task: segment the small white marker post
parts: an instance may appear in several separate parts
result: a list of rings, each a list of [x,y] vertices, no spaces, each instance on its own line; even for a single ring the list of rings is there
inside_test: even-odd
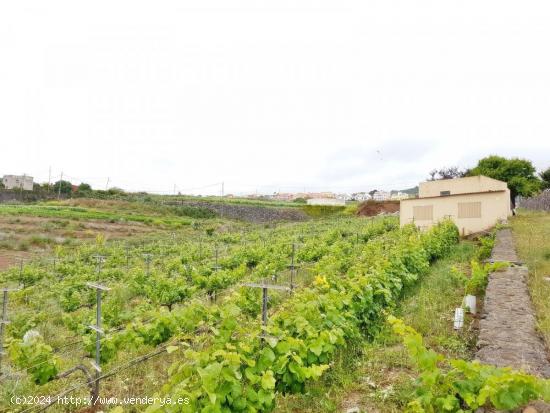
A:
[[[454,330],[458,330],[462,328],[464,323],[464,312],[463,308],[457,308],[455,309],[454,322]]]
[[[472,295],[466,295],[464,298],[464,305],[468,310],[471,314],[476,314],[477,310],[476,300],[476,296]]]

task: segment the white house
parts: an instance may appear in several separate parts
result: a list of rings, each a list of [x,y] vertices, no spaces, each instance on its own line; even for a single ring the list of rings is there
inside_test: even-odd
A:
[[[473,176],[469,177],[422,182],[419,186],[419,198],[400,200],[400,222],[402,226],[411,223],[422,229],[427,228],[446,218],[454,221],[463,236],[483,231],[493,227],[500,221],[505,221],[511,215],[510,194],[507,183],[484,176]]]
[[[364,192],[359,192],[357,193],[353,193],[351,197],[351,199],[355,200],[356,201],[366,201],[371,199],[371,197],[368,193]]]
[[[3,186],[7,189],[17,189],[28,190],[33,191],[33,177],[25,175],[20,176],[18,175],[4,175],[2,179]]]
[[[407,199],[410,197],[409,194],[399,191],[397,193],[393,193],[390,197],[391,200],[400,200]]]
[[[339,206],[344,206],[346,205],[346,201],[342,199],[328,198],[312,198],[307,200],[307,204],[310,205],[320,205]]]
[[[389,200],[390,198],[390,192],[384,191],[377,191],[373,193],[372,198],[376,201],[382,201]]]

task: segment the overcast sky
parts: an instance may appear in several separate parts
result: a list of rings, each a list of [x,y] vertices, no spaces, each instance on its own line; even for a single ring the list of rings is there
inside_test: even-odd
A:
[[[203,0],[191,1],[27,1],[1,1],[0,7],[0,174],[28,174],[47,182],[49,167],[55,180],[62,172],[76,183],[83,180],[98,188],[115,186],[127,189],[172,192],[218,193],[223,180],[226,193],[332,190],[338,192],[407,188],[426,178],[431,169],[443,166],[470,166],[488,153],[529,158],[540,169],[550,166],[550,5],[548,1],[471,0],[263,1]]]

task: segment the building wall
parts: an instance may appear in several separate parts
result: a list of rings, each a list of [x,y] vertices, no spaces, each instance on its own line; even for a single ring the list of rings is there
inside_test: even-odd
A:
[[[390,192],[382,191],[377,191],[372,195],[372,199],[373,199],[377,201],[382,201],[389,200],[390,198]]]
[[[345,206],[346,204],[345,200],[341,199],[325,198],[313,198],[307,200],[307,204],[310,205],[321,205],[340,206]]]
[[[484,176],[474,176],[472,177],[458,178],[454,179],[440,180],[423,182],[419,184],[419,198],[427,197],[440,196],[442,191],[450,191],[450,195],[459,194],[507,190],[507,183]]]
[[[399,192],[395,194],[392,194],[390,197],[391,200],[399,200],[408,199],[410,194]]]
[[[501,220],[505,220],[511,215],[510,204],[510,194],[508,189],[497,192],[491,192],[427,198],[417,198],[400,201],[400,222],[401,226],[414,222],[414,224],[423,229],[428,228],[439,221],[449,217],[454,221],[462,235],[467,235],[489,229]]]
[[[6,189],[20,189],[33,191],[33,177],[28,176],[8,175],[4,175],[2,182]]]

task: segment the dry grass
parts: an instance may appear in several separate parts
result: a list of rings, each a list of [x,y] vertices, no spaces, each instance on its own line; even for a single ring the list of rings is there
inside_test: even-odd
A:
[[[530,273],[529,282],[530,293],[534,305],[538,320],[538,327],[545,339],[546,343],[550,343],[550,302],[548,298],[550,295],[550,213],[546,212],[537,212],[521,211],[518,215],[511,220],[512,227],[519,257],[529,268]]]

